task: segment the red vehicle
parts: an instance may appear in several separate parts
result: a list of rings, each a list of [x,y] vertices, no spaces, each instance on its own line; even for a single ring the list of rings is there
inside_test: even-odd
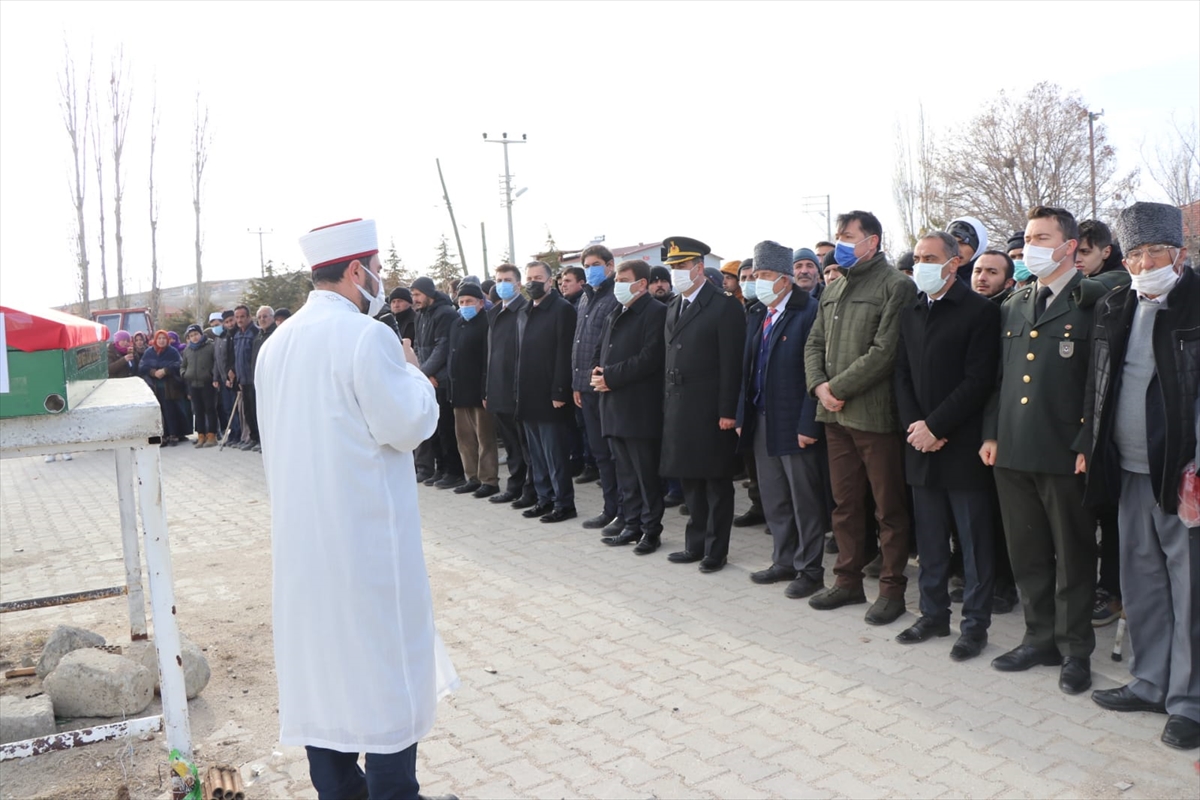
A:
[[[110,341],[118,330],[128,331],[131,336],[141,331],[149,338],[154,330],[148,308],[130,308],[126,309],[114,309],[94,310],[90,313],[93,320],[108,327]]]

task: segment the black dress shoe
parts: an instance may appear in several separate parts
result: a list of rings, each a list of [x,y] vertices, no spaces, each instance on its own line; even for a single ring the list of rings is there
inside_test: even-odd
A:
[[[950,633],[950,627],[948,622],[940,622],[930,617],[921,616],[914,624],[896,636],[896,641],[902,644],[914,644],[922,642],[934,637],[947,637]]]
[[[686,503],[684,503],[678,506],[679,513],[683,516],[690,516],[690,510]]]
[[[418,471],[416,474],[416,483],[423,484],[427,480],[432,477],[432,473],[425,471]]]
[[[752,506],[747,512],[735,517],[732,523],[733,527],[748,527],[766,523],[765,517],[761,509],[756,506]]]
[[[681,505],[684,501],[684,497],[677,495],[669,494],[664,497],[663,504],[664,508],[672,508]]]
[[[668,561],[675,563],[681,563],[685,564],[699,561],[703,558],[702,554],[693,553],[686,550],[671,553],[668,557]]]
[[[1056,649],[1042,649],[1029,645],[1023,644],[998,657],[991,662],[992,667],[998,671],[1013,672],[1024,671],[1036,666],[1059,666],[1062,662],[1062,658]]]
[[[548,514],[554,510],[551,503],[542,504],[534,502],[535,504],[527,508],[522,512],[522,516],[526,518],[538,518]]]
[[[1062,664],[1060,675],[1059,687],[1065,693],[1073,695],[1079,694],[1091,687],[1091,681],[1090,658],[1065,657]]]
[[[528,509],[538,505],[537,497],[522,496],[510,504],[513,509]]]
[[[438,482],[445,478],[445,474],[442,472],[435,472],[428,478],[422,483],[427,486],[433,486]]]
[[[634,548],[634,553],[639,556],[653,553],[661,546],[660,535],[643,534],[642,538]]]
[[[791,599],[801,599],[812,595],[819,591],[824,589],[823,581],[818,579],[812,578],[806,575],[801,575],[789,583],[784,592],[785,596]]]
[[[752,582],[762,585],[769,584],[785,581],[793,581],[796,577],[796,570],[773,564],[765,570],[751,573],[750,578]]]
[[[705,557],[700,561],[699,571],[703,573],[711,573],[719,571],[724,568],[727,562],[725,558],[718,559],[710,557]]]
[[[847,605],[866,603],[865,595],[861,588],[854,590],[834,585],[836,586],[820,590],[809,598],[809,606],[817,610],[832,610]]]
[[[969,660],[979,655],[986,645],[988,640],[986,634],[962,634],[953,646],[950,652],[950,658],[957,662]]]
[[[540,518],[540,523],[555,523],[575,518],[578,514],[574,507],[562,508],[552,509],[550,513],[546,514]]]
[[[472,497],[481,499],[484,498],[491,498],[495,496],[499,493],[499,488],[495,485],[482,484],[472,493]]]
[[[602,535],[609,536],[614,536],[618,535],[626,529],[626,526],[619,516],[617,517],[601,530]]]
[[[598,470],[595,466],[586,466],[578,477],[574,479],[575,484],[579,485],[583,485],[597,481],[600,476]]]
[[[463,485],[467,482],[465,476],[461,475],[448,475],[433,484],[435,488],[442,489],[454,489]]]
[[[489,498],[489,502],[497,504],[506,503],[510,503],[519,499],[520,495],[509,491],[506,491],[496,494]]]
[[[1171,747],[1183,750],[1188,750],[1200,747],[1200,722],[1195,721],[1181,715],[1171,714],[1162,732],[1161,741]]]
[[[584,520],[581,524],[584,529],[603,529],[615,520],[613,516],[602,513],[591,518]]]
[[[637,543],[642,537],[642,532],[638,530],[630,528],[624,528],[619,535],[606,537],[601,540],[605,545],[612,546],[623,546]]]
[[[1166,714],[1165,706],[1161,703],[1153,703],[1145,700],[1138,696],[1127,685],[1114,689],[1094,691],[1091,696],[1094,702],[1103,708],[1114,711],[1123,712],[1133,711]]]
[[[479,489],[481,485],[479,481],[475,479],[472,479],[452,490],[456,494],[465,494],[472,493]]]

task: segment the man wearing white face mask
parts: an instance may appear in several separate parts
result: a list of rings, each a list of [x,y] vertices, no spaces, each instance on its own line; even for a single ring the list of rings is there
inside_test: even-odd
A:
[[[312,231],[299,240],[306,260],[311,265],[314,288],[303,307],[262,346],[257,368],[264,465],[272,512],[273,628],[282,744],[306,747],[311,778],[319,797],[417,797],[416,743],[432,729],[438,701],[459,683],[435,627],[428,575],[423,555],[412,450],[435,429],[438,415],[434,388],[420,370],[410,345],[372,318],[383,304],[375,229],[371,220],[355,220]],[[357,764],[365,751],[365,773]]]
[[[700,572],[712,573],[726,565],[734,507],[733,477],[738,468],[736,420],[745,320],[742,304],[713,286],[705,275],[704,258],[711,250],[705,243],[686,237],[669,237],[663,243],[677,296],[668,307],[664,332],[666,342],[663,450],[660,473],[681,480],[690,515],[686,530],[684,549],[667,556],[672,563],[699,563]]]
[[[750,575],[752,581],[761,585],[788,581],[784,596],[794,599],[807,597],[824,587],[823,546],[830,519],[825,504],[823,463],[826,458],[823,426],[816,421],[817,401],[805,391],[804,374],[805,345],[816,316],[818,301],[792,281],[792,250],[769,240],[755,245],[756,296],[762,300],[747,314],[747,336],[742,359],[742,390],[739,397],[738,426],[741,450],[754,454],[762,506],[774,543],[771,566]]]
[[[1077,694],[1091,686],[1090,656],[1096,645],[1092,617],[1096,569],[1095,519],[1083,506],[1083,479],[1076,469],[1076,456],[1084,451],[1084,398],[1093,308],[1107,287],[1080,274],[1074,263],[1079,234],[1076,219],[1065,209],[1041,206],[1029,210],[1023,261],[1038,282],[1013,293],[1002,306],[1000,380],[985,414],[981,459],[993,469],[1013,571],[1023,601],[1026,629],[1022,644],[991,662],[1000,671],[1023,671],[1036,666],[1061,666],[1059,686],[1064,693]]]
[[[950,634],[951,602],[948,587],[951,565],[950,535],[952,527],[958,531],[965,581],[960,637],[949,653],[955,662],[976,657],[985,647],[992,613],[995,558],[991,472],[977,457],[984,408],[994,388],[999,349],[1000,306],[974,292],[958,274],[961,258],[955,237],[942,231],[923,235],[914,248],[914,279],[921,294],[902,311],[895,379],[897,404],[902,428],[907,433],[906,478],[913,491],[916,541],[920,559],[920,619],[896,637],[901,644],[913,644]]]
[[[1119,243],[1126,247],[1125,265],[1132,274],[1132,286],[1115,290],[1097,303],[1084,432],[1088,438],[1078,464],[1088,473],[1085,499],[1092,508],[1117,501],[1120,551],[1120,585],[1133,657],[1129,685],[1093,692],[1092,699],[1107,710],[1169,713],[1161,738],[1169,746],[1187,750],[1200,746],[1200,671],[1197,664],[1197,643],[1200,639],[1200,585],[1200,528],[1190,528],[1180,517],[1181,478],[1197,474],[1197,402],[1200,366],[1200,276],[1185,266],[1182,214],[1179,208],[1155,203],[1137,203],[1119,213],[1114,227]]]

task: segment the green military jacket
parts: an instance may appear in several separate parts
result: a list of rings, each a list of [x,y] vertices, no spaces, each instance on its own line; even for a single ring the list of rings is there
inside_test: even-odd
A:
[[[916,299],[917,290],[912,280],[889,264],[884,254],[880,253],[846,271],[846,276],[828,285],[820,297],[817,316],[805,346],[805,372],[808,392],[814,394],[817,386],[828,381],[833,395],[846,403],[840,412],[829,412],[818,402],[817,420],[824,423],[837,423],[855,430],[880,433],[899,432],[899,421],[894,392],[894,369],[899,340],[900,311]]]
[[[1121,278],[1088,279],[1078,272],[1035,322],[1037,283],[1015,290],[1001,306],[1001,353],[999,381],[984,416],[983,439],[997,441],[996,466],[1020,471],[1067,475],[1074,474],[1076,454],[1082,451],[1084,440],[1083,423],[1084,393],[1090,352],[1093,306]]]

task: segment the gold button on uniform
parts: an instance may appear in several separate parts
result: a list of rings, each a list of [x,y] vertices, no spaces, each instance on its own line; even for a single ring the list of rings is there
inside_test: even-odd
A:
[[[1020,401],[1022,405],[1024,405],[1028,403],[1028,397],[1022,397]]]
[[[1031,382],[1031,377],[1028,375],[1024,375],[1023,378],[1023,382],[1027,384]]]
[[[1035,354],[1031,352],[1029,354],[1028,352],[1026,357],[1028,361],[1032,361],[1035,360]]]
[[[1036,339],[1040,333],[1036,330],[1032,330],[1029,335],[1030,335],[1030,338]]]

